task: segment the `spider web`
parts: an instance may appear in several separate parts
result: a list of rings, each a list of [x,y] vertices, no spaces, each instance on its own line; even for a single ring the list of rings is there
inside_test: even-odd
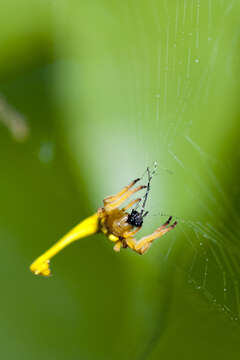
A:
[[[168,262],[174,257],[173,263],[187,274],[188,283],[204,295],[210,303],[229,316],[231,320],[240,321],[240,292],[239,288],[240,260],[239,237],[236,232],[239,227],[239,212],[228,185],[234,176],[234,156],[225,164],[221,159],[220,145],[217,155],[213,156],[198,144],[198,132],[203,127],[212,134],[214,141],[225,141],[219,131],[216,138],[207,114],[211,101],[217,102],[225,95],[216,89],[216,74],[223,68],[227,86],[235,88],[234,75],[231,71],[232,64],[240,34],[238,26],[233,26],[227,31],[224,23],[228,22],[237,7],[237,2],[220,1],[216,4],[210,0],[206,2],[186,0],[182,2],[177,1],[175,10],[165,1],[164,15],[169,19],[167,28],[161,27],[161,15],[152,1],[152,11],[155,15],[156,31],[159,35],[159,43],[155,55],[155,64],[157,74],[156,87],[150,86],[154,103],[146,101],[146,107],[136,125],[139,130],[137,137],[137,147],[141,148],[146,140],[145,124],[152,108],[155,108],[155,123],[151,123],[157,136],[152,138],[149,151],[144,154],[146,163],[152,160],[153,154],[157,154],[159,163],[166,165],[172,162],[175,175],[170,181],[171,185],[184,193],[183,203],[187,199],[197,210],[193,210],[195,216],[189,216],[189,210],[178,208],[179,214],[185,214],[179,220],[178,235],[173,234],[169,246],[165,248],[165,258]],[[222,116],[219,111],[211,111],[214,125],[218,125],[217,118],[226,124],[227,108],[237,104],[230,98]],[[179,240],[182,245],[184,240],[184,249],[189,255],[184,265],[173,249],[179,246]],[[147,58],[148,48],[143,24],[139,23],[139,37],[144,42],[141,46],[147,53],[142,55]],[[165,201],[165,209],[169,215],[176,214],[176,206]],[[207,31],[203,31],[200,17],[207,17]],[[211,140],[206,136],[206,142],[199,140],[209,149]],[[192,23],[192,31],[185,32],[187,20],[190,28]],[[151,77],[150,65],[144,72]],[[228,127],[220,125],[222,131],[228,131]],[[212,95],[213,91],[218,93],[216,100]],[[226,36],[230,36],[228,44],[224,41]],[[205,59],[200,57],[205,50]],[[149,65],[154,63],[149,58]],[[146,74],[144,81],[149,81]],[[180,185],[175,184],[180,178]],[[240,191],[237,186],[234,192]],[[201,119],[208,117],[207,121]],[[218,63],[221,56],[221,64]],[[200,66],[203,61],[204,66]]]

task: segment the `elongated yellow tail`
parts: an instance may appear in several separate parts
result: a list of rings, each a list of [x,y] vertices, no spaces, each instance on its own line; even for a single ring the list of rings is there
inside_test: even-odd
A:
[[[30,269],[34,274],[38,275],[49,276],[51,273],[50,266],[50,259],[58,253],[64,248],[73,242],[79,239],[96,233],[99,229],[99,219],[98,213],[94,214],[81,222],[71,230],[48,250],[39,257],[31,264]]]

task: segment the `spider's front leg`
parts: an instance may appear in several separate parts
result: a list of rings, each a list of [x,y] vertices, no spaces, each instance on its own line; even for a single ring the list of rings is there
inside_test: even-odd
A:
[[[117,208],[118,207],[128,198],[136,192],[141,191],[139,190],[143,189],[147,187],[145,185],[141,185],[135,188],[132,187],[141,179],[139,178],[130,183],[129,185],[125,187],[118,193],[116,195],[110,196],[104,199],[104,207],[106,211],[110,211]],[[133,201],[130,206],[131,206],[138,201],[140,201],[140,199],[137,199]],[[129,207],[128,205],[127,208]]]
[[[148,249],[151,245],[154,240],[161,237],[162,236],[166,233],[173,229],[177,224],[175,221],[172,225],[168,226],[172,218],[173,217],[169,217],[169,218],[163,225],[158,228],[150,235],[144,237],[138,241],[131,237],[125,239],[128,246],[129,247],[133,250],[140,254],[144,254]]]
[[[116,194],[115,195],[111,195],[107,197],[102,201],[104,201],[104,205],[107,205],[105,204],[110,203],[118,199],[124,194],[137,183],[140,179],[141,178],[136,178],[138,179],[133,180],[130,184],[126,186],[120,191]]]

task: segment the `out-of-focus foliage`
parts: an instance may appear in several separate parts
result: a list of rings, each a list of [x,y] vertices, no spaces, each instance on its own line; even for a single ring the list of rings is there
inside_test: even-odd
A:
[[[123,1],[9,0],[0,2],[0,100],[8,106],[9,121],[0,117],[1,170],[0,183],[1,212],[0,221],[1,251],[1,358],[22,360],[81,359],[87,360],[114,359],[238,359],[240,350],[239,243],[239,203],[239,72],[240,2],[223,0]],[[46,279],[33,276],[28,269],[30,263],[81,219],[92,214],[101,204],[102,199],[141,174],[156,159],[161,169],[153,181],[152,195],[148,205],[152,215],[147,218],[144,233],[152,231],[164,220],[160,212],[180,216],[178,228],[155,244],[143,258],[126,250],[117,255],[112,250],[112,244],[102,235],[84,239],[68,248],[52,261],[53,276]],[[20,144],[11,127],[18,113],[27,135]]]

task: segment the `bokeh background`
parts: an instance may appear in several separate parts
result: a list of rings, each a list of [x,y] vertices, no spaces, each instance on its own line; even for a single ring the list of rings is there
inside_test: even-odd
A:
[[[239,87],[240,3],[236,0],[130,0],[126,1],[28,0],[9,0],[0,2],[0,121],[1,167],[0,186],[1,290],[0,303],[1,323],[0,348],[1,358],[24,360],[77,359],[91,360],[144,359],[239,359],[240,313],[240,261],[239,110]],[[165,237],[155,242],[148,253],[142,257],[125,249],[118,255],[112,251],[112,244],[101,234],[74,243],[52,260],[53,276],[46,278],[36,277],[29,270],[30,263],[78,222],[96,211],[104,197],[117,191],[131,180],[141,175],[154,161],[158,161],[158,174],[154,177],[148,206],[149,212],[142,234],[150,233],[170,215],[178,219],[178,227]]]

